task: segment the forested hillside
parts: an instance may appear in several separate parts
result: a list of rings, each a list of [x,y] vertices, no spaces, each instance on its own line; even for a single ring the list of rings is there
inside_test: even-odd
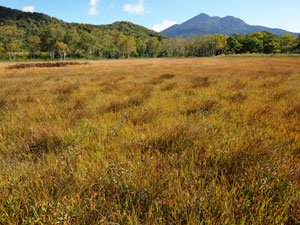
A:
[[[28,13],[3,7],[0,7],[0,59],[26,59],[30,58],[49,59],[82,58],[119,58],[142,57],[191,57],[212,56],[224,54],[263,53],[267,54],[284,53],[300,53],[300,38],[292,34],[286,34],[279,36],[266,31],[253,33],[245,35],[234,34],[230,36],[219,34],[195,36],[170,38],[141,26],[133,24],[129,22],[117,22],[110,25],[95,25],[72,23],[68,23],[46,15],[38,13]]]
[[[16,26],[24,30],[28,34],[36,34],[37,28],[43,26],[54,24],[58,24],[65,29],[70,29],[75,28],[78,30],[82,30],[90,32],[96,30],[100,30],[104,31],[106,30],[123,32],[126,35],[133,35],[144,38],[149,37],[156,37],[161,40],[167,37],[159,33],[138,25],[128,22],[117,22],[112,24],[106,25],[93,25],[89,24],[69,23],[57,19],[41,13],[29,13],[18,10],[8,8],[0,6],[0,25],[5,25]]]
[[[0,6],[0,16],[1,14],[0,20],[0,24],[3,25],[15,25],[19,28],[20,28],[24,29],[28,31],[31,30],[28,28],[32,27],[35,27],[52,24],[59,24],[57,23],[63,24],[64,22],[55,18],[49,16],[41,13],[28,13],[18,10],[8,8]]]

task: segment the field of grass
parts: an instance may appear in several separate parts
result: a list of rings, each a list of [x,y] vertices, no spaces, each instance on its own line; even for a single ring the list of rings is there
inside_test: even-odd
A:
[[[300,58],[200,58],[196,59],[166,59],[93,61],[86,65],[78,65],[56,68],[6,69],[8,63],[0,63],[0,224],[300,224]]]
[[[243,54],[234,54],[224,55],[217,56],[215,57],[220,57],[237,58],[284,58],[285,57],[290,58],[300,58],[300,54],[269,54],[251,53],[247,53]]]

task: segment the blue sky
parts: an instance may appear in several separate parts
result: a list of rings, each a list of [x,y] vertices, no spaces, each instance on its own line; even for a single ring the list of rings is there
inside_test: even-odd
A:
[[[295,32],[300,32],[300,0],[206,0],[186,0],[182,1],[178,0],[75,0],[0,0],[0,5],[17,9],[28,11],[41,12],[68,22],[73,22],[97,24],[108,24],[117,21],[129,21],[153,29],[160,30],[175,23],[181,23],[201,13],[205,13],[214,16],[224,16],[231,15],[242,19],[249,24],[254,25],[262,25],[274,28],[281,28]]]

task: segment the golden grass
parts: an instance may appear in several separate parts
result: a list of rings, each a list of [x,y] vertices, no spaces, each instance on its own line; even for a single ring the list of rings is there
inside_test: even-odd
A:
[[[162,59],[101,61],[61,68],[32,68],[20,70],[6,70],[8,64],[0,62],[0,224],[296,224],[300,223],[300,58],[205,58],[201,59]]]

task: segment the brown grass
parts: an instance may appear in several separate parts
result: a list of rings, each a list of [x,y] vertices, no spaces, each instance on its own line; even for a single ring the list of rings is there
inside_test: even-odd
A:
[[[300,224],[300,172],[300,105],[300,58],[197,58],[191,59],[163,59],[94,61],[87,64],[62,67],[34,67],[26,69],[6,69],[11,63],[0,63],[0,224]]]
[[[193,88],[205,87],[209,87],[210,85],[209,78],[208,76],[204,77],[200,77],[196,76],[197,77],[192,77],[191,79],[191,83]]]
[[[159,75],[159,79],[171,79],[175,77],[175,75],[173,74],[164,74],[160,76]]]

